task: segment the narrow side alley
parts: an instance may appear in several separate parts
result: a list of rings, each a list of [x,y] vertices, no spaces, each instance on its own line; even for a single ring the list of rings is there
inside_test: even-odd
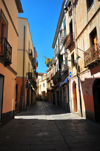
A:
[[[79,117],[77,114],[68,113],[64,110],[59,108],[60,107],[55,106],[48,102],[37,101],[36,105],[35,105],[28,110],[28,111],[20,113],[14,117],[16,118],[15,119],[11,121],[0,129],[0,151],[99,151],[100,149],[100,125],[97,124]]]

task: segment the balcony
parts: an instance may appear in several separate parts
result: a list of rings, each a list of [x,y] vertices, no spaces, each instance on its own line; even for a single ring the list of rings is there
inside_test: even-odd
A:
[[[56,83],[59,78],[60,80],[61,76],[61,69],[60,71],[59,69],[53,77],[53,82]]]
[[[27,78],[30,80],[32,80],[33,74],[32,72],[27,72],[29,73],[26,73]]]
[[[60,44],[64,44],[64,43],[66,36],[66,29],[62,29],[60,32]]]
[[[66,49],[71,49],[72,47],[73,45],[74,47],[74,42],[73,33],[69,33],[67,36],[64,44]]]
[[[0,57],[3,59],[1,59],[3,63],[4,61],[5,66],[10,65],[11,64],[12,56],[12,48],[10,44],[8,42],[6,38],[2,37],[0,39]]]
[[[32,58],[31,60],[32,66],[35,66],[35,58]]]
[[[29,55],[29,57],[32,61],[33,57],[32,49],[28,49]]]
[[[100,61],[100,44],[95,44],[87,50],[84,54],[84,57],[85,67],[91,68],[95,66],[96,64],[97,66]]]
[[[37,87],[36,82],[34,78],[33,77],[31,83],[35,90]]]

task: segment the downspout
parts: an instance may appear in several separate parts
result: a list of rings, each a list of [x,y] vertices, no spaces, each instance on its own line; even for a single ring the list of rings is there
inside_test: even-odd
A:
[[[78,80],[78,85],[79,97],[80,105],[80,109],[81,117],[83,117],[82,110],[82,105],[81,98],[80,85],[80,80],[78,72],[78,59],[76,57],[76,62],[77,66],[76,64],[77,71],[76,72]],[[73,19],[73,25],[74,31],[74,35],[75,49],[75,54],[78,54],[78,52],[76,48],[77,48],[76,45],[77,44],[75,34],[75,20],[74,11],[74,7],[73,0],[72,1],[72,5]]]
[[[23,72],[22,85],[22,112],[25,108],[25,89],[24,82],[24,78],[25,64],[25,25],[24,27],[24,31],[23,38],[24,36],[23,43]]]

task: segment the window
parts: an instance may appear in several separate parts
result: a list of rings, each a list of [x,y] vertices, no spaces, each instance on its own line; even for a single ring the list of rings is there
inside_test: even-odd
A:
[[[67,57],[65,57],[65,64],[67,67]]]
[[[94,46],[92,45],[97,44],[97,34],[96,27],[90,34],[90,46]]]
[[[45,87],[45,83],[43,83],[43,87]]]
[[[1,27],[0,32],[0,40],[1,38],[0,43],[1,45],[3,41],[2,41],[1,37],[3,37],[7,38],[8,28],[8,23],[5,16],[2,11],[2,9],[0,9],[0,23]]]
[[[94,1],[95,0],[87,0],[87,10],[90,8]]]
[[[67,49],[65,47],[65,52],[67,52]]]
[[[73,68],[74,65],[74,52],[71,56],[71,62]]]

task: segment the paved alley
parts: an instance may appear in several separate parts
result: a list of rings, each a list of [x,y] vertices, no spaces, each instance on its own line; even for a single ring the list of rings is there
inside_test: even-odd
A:
[[[37,103],[27,111],[26,112],[22,112],[15,116],[15,119],[11,121],[0,129],[0,151],[100,151],[100,125],[97,124],[79,117],[77,114],[68,113],[62,109],[53,105],[52,104],[47,102],[37,101]]]

